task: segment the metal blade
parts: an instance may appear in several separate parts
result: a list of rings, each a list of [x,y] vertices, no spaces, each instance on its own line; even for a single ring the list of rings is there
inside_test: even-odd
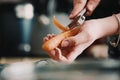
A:
[[[82,23],[86,20],[85,19],[86,8],[84,9],[74,18],[70,24],[68,24],[68,28],[70,28],[70,29],[82,24],[84,24]]]

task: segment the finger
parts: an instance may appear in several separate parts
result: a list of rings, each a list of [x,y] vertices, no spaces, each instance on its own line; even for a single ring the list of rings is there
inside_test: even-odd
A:
[[[63,60],[64,56],[62,56],[62,54],[61,50],[62,49],[56,48],[50,52],[49,55],[51,58],[57,61],[64,61],[64,58]]]
[[[60,49],[58,48],[56,48],[56,54],[55,55],[57,59],[57,61],[64,63],[68,63],[68,61],[66,57],[62,55],[62,53]]]
[[[67,49],[65,48],[66,49],[62,49],[62,55],[66,57],[69,53],[70,51],[69,52],[68,47]]]
[[[71,19],[72,19],[85,7],[87,0],[74,0],[73,4],[74,6],[74,7],[69,17]]]
[[[93,12],[100,2],[100,0],[89,0],[86,7],[87,7],[87,11],[88,10],[86,14],[88,16],[90,16]]]
[[[69,47],[74,46],[76,41],[75,41],[74,37],[69,37],[71,38],[68,38],[62,41],[61,43],[61,47]]]
[[[56,35],[54,34],[47,34],[47,37],[50,39]]]
[[[54,34],[48,34],[46,35],[48,36],[43,38],[43,42],[45,42],[52,38],[53,37],[57,36]]]
[[[74,49],[67,57],[67,58],[69,62],[73,62],[82,52],[94,42],[95,41],[91,40],[87,42],[82,44],[77,45]]]
[[[53,59],[56,60],[55,53],[56,55],[56,50],[55,49],[51,51],[47,54]]]
[[[68,47],[75,46],[81,43],[87,42],[90,38],[89,34],[87,32],[83,31],[79,33],[75,36],[67,38],[61,42],[61,47]]]
[[[43,42],[45,42],[49,40],[48,37],[44,37],[43,40]]]

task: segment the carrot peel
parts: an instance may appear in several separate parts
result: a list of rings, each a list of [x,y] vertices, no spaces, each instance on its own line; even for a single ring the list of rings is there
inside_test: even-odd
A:
[[[42,49],[47,52],[49,52],[59,46],[63,39],[67,38],[68,37],[76,35],[80,30],[80,27],[79,26],[68,30],[68,28],[67,30],[64,26],[60,27],[62,25],[56,20],[58,19],[53,18],[53,23],[63,31],[61,34],[59,34],[56,36],[47,41],[42,45]]]
[[[56,25],[56,27],[57,27],[64,32],[65,31],[70,30],[68,28],[63,26],[63,25],[59,23],[57,19],[56,19],[54,15],[52,22],[53,20],[54,25]]]

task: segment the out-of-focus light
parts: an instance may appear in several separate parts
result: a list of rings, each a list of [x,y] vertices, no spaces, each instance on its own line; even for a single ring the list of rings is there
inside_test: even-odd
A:
[[[16,15],[18,18],[32,19],[34,15],[34,9],[32,4],[28,3],[29,4],[20,4],[15,7]]]
[[[29,19],[33,18],[33,6],[30,4],[26,4],[24,8],[25,12],[25,16],[23,16],[27,19]]]
[[[40,23],[44,25],[48,25],[50,23],[50,19],[45,15],[40,15],[38,19]]]
[[[24,50],[27,52],[29,52],[31,49],[30,45],[26,44],[24,47]]]
[[[24,16],[23,17],[24,13],[24,9],[23,11],[24,7],[23,5],[17,5],[15,9],[16,12],[16,16],[19,18],[23,18]]]
[[[19,62],[11,64],[4,69],[1,73],[1,76],[6,80],[35,80],[34,77],[35,79],[34,74],[34,65],[30,63],[27,63],[27,64],[23,62]]]
[[[30,52],[31,50],[31,46],[28,44],[21,44],[19,47],[19,49],[26,52]]]

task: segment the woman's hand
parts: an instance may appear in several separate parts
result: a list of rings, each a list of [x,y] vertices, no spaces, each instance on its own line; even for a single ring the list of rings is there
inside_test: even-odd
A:
[[[84,22],[86,23],[82,25],[80,32],[76,35],[75,36],[64,39],[60,45],[56,48],[53,50],[49,52],[48,53],[51,58],[57,61],[61,62],[70,63],[74,61],[78,55],[79,55],[89,46],[95,41],[95,39],[92,35],[94,34],[87,33],[90,31],[86,31],[88,30],[86,28],[88,27],[89,28],[91,24],[92,20],[91,22]],[[47,37],[44,38],[44,42],[50,39],[56,35],[50,34],[48,34]],[[86,30],[84,30],[85,28]]]
[[[49,52],[48,53],[51,58],[57,61],[61,62],[70,63],[74,61],[77,57],[78,56],[87,48],[96,40],[100,38],[107,37],[105,36],[113,35],[117,33],[119,28],[117,27],[119,27],[117,19],[113,16],[108,17],[99,19],[89,20],[84,22],[83,25],[79,26],[81,27],[78,34],[74,36],[70,37],[67,38],[62,41],[60,45],[53,50]],[[54,34],[49,34],[48,36],[44,38],[44,42],[55,36]],[[119,16],[120,16],[120,14],[116,15]]]
[[[75,17],[82,9],[83,11],[84,6],[85,7],[87,8],[87,12],[86,15],[89,16],[91,15],[100,2],[100,0],[73,0],[73,5],[74,7],[69,17],[71,19]]]

